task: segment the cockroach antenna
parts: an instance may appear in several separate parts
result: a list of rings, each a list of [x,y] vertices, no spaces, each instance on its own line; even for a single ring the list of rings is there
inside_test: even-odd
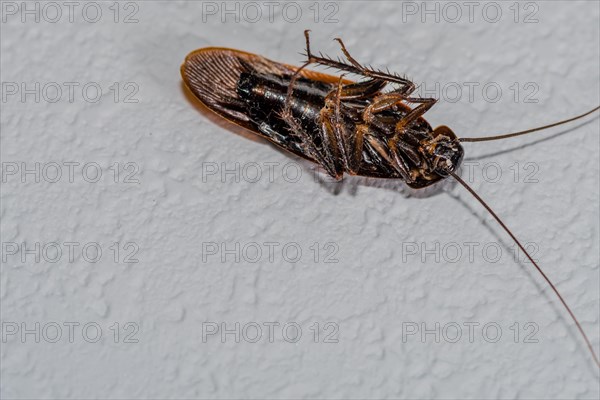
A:
[[[518,246],[552,289],[575,323],[587,346],[597,366],[600,367],[600,362],[594,351],[590,341],[585,333],[578,320],[558,290],[553,283],[534,260],[529,253],[511,231],[485,201],[463,180],[458,175],[451,171],[451,176],[457,181],[473,195],[493,217],[498,223],[508,234]]]
[[[494,218],[513,240],[524,253],[544,279],[548,283],[575,323],[587,346],[596,364],[600,367],[600,362],[592,347],[591,343],[574,314],[561,295],[555,286],[534,260],[524,247],[498,216],[484,200],[463,180],[455,173],[451,171],[450,175],[471,193],[484,207]],[[470,138],[459,138],[459,142],[479,142],[505,139],[527,134],[565,124],[579,119],[591,114],[600,109],[600,105],[596,108],[577,116],[539,127],[517,132],[493,136]]]
[[[493,136],[483,137],[477,137],[473,138],[469,137],[465,138],[459,138],[459,142],[478,142],[498,140],[519,136],[561,125],[577,120],[595,112],[596,111],[600,110],[600,106],[599,106],[587,112],[577,116],[547,125],[526,130],[517,132]]]

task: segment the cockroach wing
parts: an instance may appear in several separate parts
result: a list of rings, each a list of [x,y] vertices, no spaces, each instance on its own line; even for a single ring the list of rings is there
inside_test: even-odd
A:
[[[195,96],[199,100],[208,108],[222,117],[236,124],[253,131],[259,133],[247,114],[245,103],[238,97],[237,89],[240,78],[243,73],[259,72],[280,75],[292,74],[294,71],[281,64],[270,61],[260,56],[231,49],[211,47],[197,50],[189,54],[181,67],[181,74],[186,85]]]

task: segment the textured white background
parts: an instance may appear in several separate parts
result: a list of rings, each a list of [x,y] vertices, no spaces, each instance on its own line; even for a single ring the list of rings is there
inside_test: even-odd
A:
[[[179,67],[187,52],[207,45],[238,48],[289,63],[300,63],[304,28],[311,28],[314,49],[338,55],[333,38],[340,35],[358,60],[404,73],[418,83],[479,82],[472,102],[465,92],[458,102],[442,101],[427,115],[432,125],[446,124],[465,137],[498,133],[535,126],[579,113],[599,104],[599,2],[536,1],[538,23],[521,23],[530,9],[521,6],[520,23],[514,23],[513,2],[502,3],[499,23],[486,23],[477,7],[472,24],[465,13],[457,24],[407,15],[403,22],[401,1],[339,2],[334,24],[322,22],[332,8],[322,10],[315,24],[313,2],[300,3],[303,14],[297,24],[285,20],[278,9],[271,23],[265,13],[259,23],[222,21],[220,14],[202,16],[202,2],[138,2],[137,24],[114,23],[110,2],[102,2],[103,16],[99,23],[86,23],[77,12],[74,23],[21,22],[20,16],[3,15],[1,45],[2,83],[99,82],[105,94],[98,103],[85,102],[78,90],[72,104],[65,96],[55,103],[9,96],[2,104],[2,163],[98,162],[105,173],[98,183],[85,182],[77,168],[73,184],[65,175],[57,184],[10,176],[2,183],[2,243],[99,242],[105,250],[99,263],[86,262],[79,252],[72,263],[66,254],[55,263],[4,254],[1,273],[1,317],[3,324],[98,323],[104,331],[99,343],[86,343],[79,328],[69,344],[66,327],[58,343],[13,335],[2,340],[1,391],[2,398],[514,398],[599,398],[598,373],[572,321],[529,263],[516,263],[509,254],[515,246],[465,190],[449,184],[423,197],[400,186],[349,178],[341,186],[314,180],[311,167],[260,141],[253,141],[215,124],[198,110],[182,89]],[[536,257],[572,307],[599,353],[599,123],[596,115],[586,123],[504,142],[466,144],[467,161],[474,162],[474,188],[494,207],[520,239],[538,244]],[[213,337],[202,343],[202,323],[298,322],[304,331],[298,343],[287,343],[278,328],[271,344],[265,329],[258,343]],[[298,263],[285,262],[278,250],[272,263],[265,253],[257,263],[212,257],[202,260],[202,243],[246,244],[256,242],[298,243],[304,253]],[[245,165],[252,162],[277,162],[271,181],[265,168],[259,182],[202,176],[203,164]],[[456,343],[412,336],[403,344],[402,323],[462,325],[464,336]],[[429,247],[459,243],[463,252],[460,262],[402,254],[407,242]],[[109,246],[114,242],[137,242],[139,264],[114,263]],[[138,184],[114,182],[109,166],[131,162],[139,166]],[[114,102],[110,84],[136,82],[138,103]],[[337,323],[339,343],[315,343],[310,325]],[[481,96],[481,85],[496,81],[504,91],[499,102],[491,103]],[[500,243],[504,253],[497,263],[486,262],[480,249],[487,243]],[[491,322],[502,327],[502,339],[492,344],[482,338],[481,325]],[[504,173],[497,183],[483,180],[481,170],[496,161]],[[302,165],[302,179],[292,184],[282,173],[283,164]],[[137,343],[123,343],[123,324],[138,323]],[[323,247],[329,242],[338,244],[337,263],[323,263]],[[538,324],[537,343],[523,343],[524,323]],[[526,82],[538,83],[537,103],[523,103]],[[526,162],[536,163],[538,183],[524,183]],[[480,243],[472,261],[467,258],[467,241]],[[480,323],[470,344],[465,322]],[[116,344],[109,326],[121,323],[121,336]],[[517,81],[522,89],[516,103],[510,87]],[[310,245],[321,246],[320,260],[316,263]],[[517,344],[510,327],[516,322],[521,326]],[[515,183],[511,166],[519,162],[520,176]]]

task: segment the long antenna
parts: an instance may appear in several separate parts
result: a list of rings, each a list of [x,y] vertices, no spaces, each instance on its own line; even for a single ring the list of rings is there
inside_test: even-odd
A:
[[[526,134],[542,130],[564,124],[579,119],[588,115],[600,109],[600,106],[599,106],[583,114],[564,120],[540,127],[530,129],[513,133],[506,134],[494,136],[473,138],[459,138],[459,142],[477,142],[497,140],[509,138]]]
[[[530,255],[524,247],[497,215],[477,193],[464,181],[457,175],[452,172],[450,174],[478,200],[496,220],[500,225],[509,235],[523,252],[550,286],[572,318],[586,343],[589,350],[596,364],[600,367],[600,362],[593,349],[592,345],[577,319],[555,286]]]

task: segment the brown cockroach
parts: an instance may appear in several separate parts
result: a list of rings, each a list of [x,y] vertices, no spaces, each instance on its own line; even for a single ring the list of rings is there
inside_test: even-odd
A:
[[[540,127],[502,135],[474,138],[459,138],[446,125],[433,129],[422,115],[436,103],[436,99],[411,96],[416,88],[413,82],[396,74],[362,66],[349,53],[341,39],[336,38],[347,61],[335,60],[320,53],[316,55],[311,52],[308,29],[305,33],[307,61],[300,67],[274,62],[261,56],[233,49],[210,47],[194,51],[187,56],[181,68],[181,73],[186,86],[203,105],[216,114],[268,140],[285,150],[317,164],[338,181],[345,174],[376,178],[400,179],[412,188],[424,188],[451,176],[477,199],[514,241],[552,289],[576,325],[596,364],[600,367],[600,363],[588,338],[577,319],[555,286],[511,231],[490,207],[456,172],[462,161],[464,152],[461,142],[477,142],[504,139],[527,134],[574,121],[597,111],[599,107],[578,116]],[[317,64],[367,78],[356,82],[339,77],[305,69],[309,64]],[[382,91],[389,83],[396,86],[392,91]]]

